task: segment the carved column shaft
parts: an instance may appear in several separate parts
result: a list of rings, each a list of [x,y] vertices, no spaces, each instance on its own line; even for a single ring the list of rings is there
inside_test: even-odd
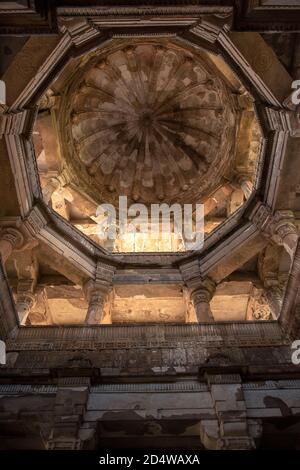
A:
[[[243,179],[243,176],[240,180],[240,186],[246,199],[250,199],[249,198],[251,194],[253,189],[253,185],[251,181],[245,177]]]
[[[199,260],[197,260],[190,261],[180,266],[180,270],[188,290],[189,296],[187,295],[193,303],[198,323],[199,322],[209,322],[214,321],[210,306],[210,302],[217,286],[214,281],[209,278],[202,279],[200,269]]]
[[[24,293],[22,294],[18,294],[16,304],[16,308],[18,313],[20,324],[24,325],[31,310],[34,305],[35,301],[34,295],[32,295],[29,293]]]
[[[59,182],[58,178],[51,178],[44,187],[43,190],[42,189],[44,199],[47,204],[49,203],[53,194],[60,186],[60,180]]]
[[[108,295],[111,290],[112,286],[112,280],[114,273],[115,268],[111,266],[107,265],[103,263],[98,263],[96,271],[96,280],[90,280],[85,284],[84,288],[85,296],[89,303],[85,322],[88,324],[98,324],[103,323],[104,317],[104,305]]]
[[[98,285],[92,281],[88,287],[88,284],[85,288],[86,292],[86,296],[89,303],[88,309],[85,322],[88,324],[100,324],[103,320],[103,313],[104,315],[103,309],[106,297],[108,293],[107,287],[98,283]]]
[[[279,236],[282,244],[292,259],[297,245],[298,237],[296,228],[292,220],[287,219],[283,219],[276,223],[275,230],[275,234]]]
[[[208,322],[215,321],[210,307],[210,302],[212,298],[216,288],[215,283],[211,280],[207,278],[207,279],[197,282],[197,286],[192,290],[191,294],[191,298],[193,302],[198,322]]]
[[[241,190],[245,199],[249,199],[253,189],[253,184],[247,174],[237,174],[234,180],[234,187]]]
[[[278,319],[281,311],[283,299],[283,288],[279,286],[274,286],[267,288],[265,291],[265,295],[267,299],[274,319]]]
[[[21,252],[15,252],[13,256],[14,265],[17,273],[18,280],[16,298],[16,308],[18,313],[20,324],[25,324],[29,313],[36,302],[35,291],[38,276],[39,266],[38,260],[30,244],[27,244],[27,249],[23,248]]]

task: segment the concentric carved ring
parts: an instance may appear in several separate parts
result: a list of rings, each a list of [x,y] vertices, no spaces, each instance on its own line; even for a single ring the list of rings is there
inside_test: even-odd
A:
[[[137,201],[148,204],[152,202],[189,202],[200,201],[203,196],[215,188],[229,169],[233,153],[236,116],[229,92],[224,82],[203,58],[173,44],[162,44],[145,42],[117,48],[87,63],[81,75],[80,84],[75,78],[63,97],[60,130],[67,133],[66,151],[68,155],[68,163],[81,181],[84,176],[86,191],[98,201],[114,202],[119,194],[127,195],[130,202]]]

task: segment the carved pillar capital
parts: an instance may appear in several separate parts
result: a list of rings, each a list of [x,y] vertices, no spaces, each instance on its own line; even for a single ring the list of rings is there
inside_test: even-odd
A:
[[[201,276],[199,261],[200,260],[196,259],[180,265],[181,274],[189,293],[190,298],[193,303],[198,322],[210,322],[214,320],[210,307],[210,301],[215,292],[216,286],[215,282],[208,277],[204,279]]]
[[[245,199],[249,199],[253,189],[253,184],[249,176],[246,174],[238,173],[240,174],[237,174],[234,180],[235,186],[241,189],[245,197]]]
[[[89,324],[100,324],[103,319],[103,309],[106,297],[109,291],[109,287],[104,283],[102,286],[99,282],[97,283],[91,280],[84,285],[84,290],[85,296],[89,304],[86,318],[85,322]]]
[[[44,199],[47,204],[49,203],[53,194],[60,186],[60,182],[57,177],[51,177],[47,182],[47,183],[42,190],[43,196]]]
[[[297,229],[294,222],[294,216],[292,211],[277,211],[274,216],[273,221],[273,237],[275,241],[278,237],[278,243],[283,245],[286,250],[292,258],[297,245],[298,238],[298,234]]]
[[[100,324],[103,320],[104,316],[104,312],[103,308],[107,297],[112,287],[112,281],[115,269],[114,267],[98,262],[97,264],[95,280],[91,280],[87,281],[83,287],[84,292],[85,296],[89,303],[86,319],[86,323],[91,324]]]
[[[19,319],[20,324],[25,324],[27,317],[30,312],[36,301],[34,293],[36,281],[35,279],[20,279],[17,286],[16,307],[18,313]]]
[[[256,206],[250,215],[250,219],[262,233],[266,237],[271,239],[276,243],[283,246],[291,257],[292,259],[297,244],[298,236],[297,229],[294,222],[294,216],[292,211],[277,211],[273,216],[270,209],[264,204],[260,202]]]
[[[25,292],[21,294],[17,294],[16,307],[18,313],[20,324],[25,324],[27,318],[29,314],[35,303],[35,296],[29,292]]]
[[[194,280],[194,282],[190,283],[191,289],[191,298],[193,302],[198,322],[214,321],[210,306],[210,302],[214,294],[216,287],[215,283],[211,279],[207,278],[202,281],[198,281]]]
[[[21,249],[24,244],[24,237],[22,233],[17,229],[13,227],[4,227],[0,232],[0,255],[4,264],[8,258],[11,254],[14,249]]]

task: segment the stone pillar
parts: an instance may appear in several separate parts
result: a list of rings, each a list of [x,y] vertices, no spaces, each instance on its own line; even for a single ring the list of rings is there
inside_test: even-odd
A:
[[[42,191],[43,195],[43,197],[46,203],[49,204],[51,200],[51,198],[53,194],[60,186],[60,181],[55,177],[54,177],[50,179],[44,187]]]
[[[269,286],[265,291],[265,295],[268,301],[272,315],[274,319],[278,319],[279,318],[282,306],[284,293],[284,287],[279,285]]]
[[[183,279],[187,288],[189,295],[186,296],[187,302],[187,309],[189,309],[190,300],[192,301],[198,322],[210,322],[214,320],[210,307],[210,301],[215,291],[216,285],[214,281],[209,278],[202,279],[200,269],[199,260],[197,259],[183,264],[179,267]]]
[[[243,192],[241,188],[236,188],[231,194],[229,199],[227,211],[228,211],[228,216],[229,216],[235,212],[243,204],[244,200],[244,196]]]
[[[283,246],[292,259],[298,242],[298,232],[294,222],[294,216],[292,211],[277,211],[273,216],[270,209],[270,208],[263,203],[259,202],[251,213],[249,218],[256,226],[260,230],[264,236],[271,239],[276,243]]]
[[[237,183],[241,189],[244,195],[246,200],[249,199],[253,189],[253,185],[251,181],[247,175],[238,175],[236,179]]]
[[[104,323],[104,306],[106,300],[108,295],[111,290],[112,286],[112,280],[114,273],[115,268],[109,265],[105,265],[104,263],[98,263],[97,265],[96,280],[89,280],[84,286],[84,290],[86,298],[89,303],[88,309],[86,317],[85,323],[90,324],[99,324]],[[107,320],[105,323],[110,323]]]
[[[31,310],[35,303],[34,289],[35,287],[35,281],[31,279],[23,279],[18,281],[17,292],[16,303],[16,307],[19,317],[19,321],[21,325],[25,325],[28,316]]]
[[[91,438],[91,432],[87,429],[81,430],[84,418],[89,392],[89,386],[81,386],[70,387],[64,386],[58,388],[55,402],[54,411],[53,426],[46,444],[47,450],[79,450],[83,448],[84,442]]]
[[[85,321],[85,323],[90,324],[101,324],[103,320],[104,314],[104,309],[103,309],[105,301],[109,291],[108,287],[104,283],[102,286],[100,282],[97,283],[91,280],[86,283],[84,287],[85,296],[89,303],[88,309]]]
[[[231,194],[229,201],[228,211],[228,215],[233,213],[244,203],[244,199],[249,199],[253,189],[253,185],[249,177],[245,174],[239,174],[235,176],[232,186],[234,190]]]
[[[274,216],[274,236],[279,238],[279,243],[282,244],[292,259],[297,245],[298,239],[298,235],[296,227],[294,223],[294,217],[292,211],[277,211]]]
[[[215,320],[212,314],[210,306],[210,302],[212,298],[216,288],[215,283],[211,279],[207,278],[206,279],[197,283],[198,285],[191,292],[191,298],[193,302],[198,322],[211,322]]]
[[[52,206],[53,210],[54,210],[60,215],[67,220],[69,220],[70,216],[69,211],[69,207],[66,200],[70,199],[70,195],[66,188],[62,187],[59,187],[58,189],[54,191],[51,198]]]
[[[214,419],[200,421],[200,435],[201,441],[205,448],[211,450],[250,450],[256,447],[256,441],[260,436],[262,430],[260,420],[247,420],[247,411],[242,388],[241,379],[238,374],[208,375],[207,380],[216,415]]]
[[[33,250],[32,242],[30,240],[22,250],[13,254],[13,259],[18,279],[16,298],[16,307],[18,314],[20,324],[25,324],[29,313],[36,302],[35,291],[39,269],[39,265],[37,257]]]
[[[51,177],[44,187],[42,191],[45,202],[49,204],[53,196],[56,196],[56,201],[51,201],[55,204],[59,206],[61,205],[63,213],[61,215],[65,216],[64,213],[65,210],[64,193],[68,193],[66,186],[70,181],[69,175],[65,169],[57,176]],[[60,206],[54,209],[60,213]]]
[[[14,249],[20,249],[24,242],[24,238],[22,234],[18,229],[10,227],[2,229],[0,233],[0,257],[1,255],[3,266]]]

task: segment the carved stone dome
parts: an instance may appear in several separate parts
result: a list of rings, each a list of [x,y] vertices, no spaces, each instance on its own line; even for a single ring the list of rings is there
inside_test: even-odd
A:
[[[66,145],[64,155],[84,190],[97,202],[116,202],[118,195],[127,195],[130,202],[136,201],[148,204],[154,202],[198,202],[221,183],[222,177],[228,173],[234,151],[236,114],[229,90],[210,63],[201,56],[172,43],[158,43],[154,41],[121,45],[100,55],[94,55],[74,76],[62,99],[60,128]]]

